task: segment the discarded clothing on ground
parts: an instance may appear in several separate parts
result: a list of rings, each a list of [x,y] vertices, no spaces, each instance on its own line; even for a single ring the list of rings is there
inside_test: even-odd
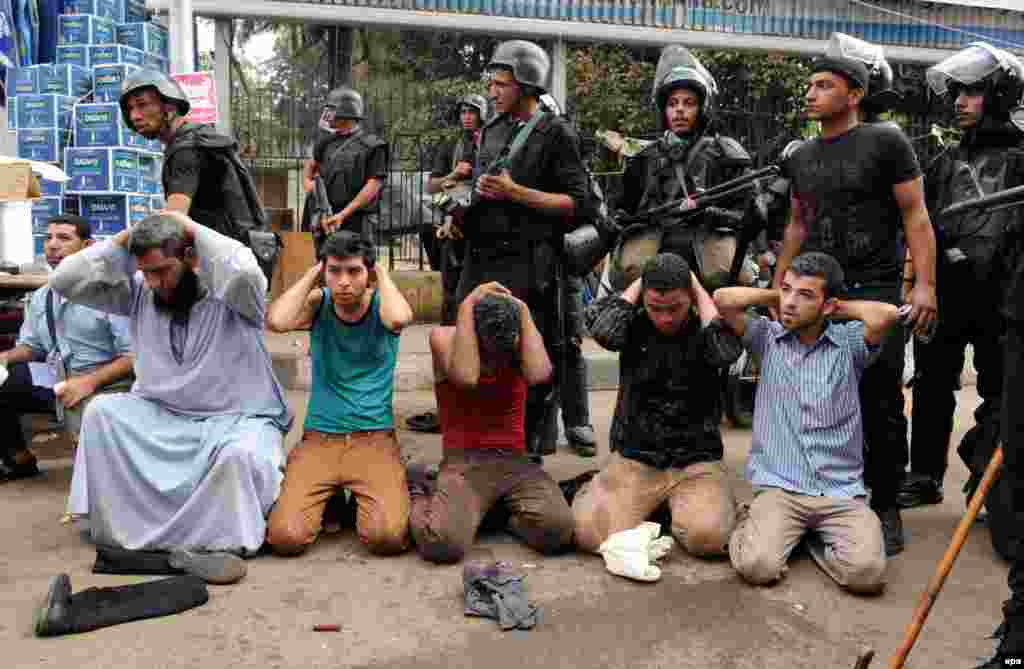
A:
[[[520,629],[525,630],[532,629],[540,620],[540,610],[527,601],[522,577],[515,574],[509,564],[503,562],[483,563],[474,561],[466,563],[463,573],[465,604],[465,615],[491,618],[497,620],[502,630]]]
[[[670,553],[674,540],[670,534],[660,538],[661,525],[653,522],[645,522],[635,528],[618,532],[610,536],[599,546],[598,551],[604,558],[607,570],[614,574],[641,581],[650,582],[660,580],[662,570],[653,563]]]

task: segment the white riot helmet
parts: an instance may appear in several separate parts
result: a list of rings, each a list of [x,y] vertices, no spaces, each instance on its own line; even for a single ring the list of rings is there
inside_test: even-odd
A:
[[[961,88],[978,88],[984,95],[984,114],[1003,122],[1008,119],[1012,110],[1021,105],[1024,94],[1024,64],[1013,54],[983,42],[976,42],[927,70],[926,79],[931,90],[938,96],[956,96]]]

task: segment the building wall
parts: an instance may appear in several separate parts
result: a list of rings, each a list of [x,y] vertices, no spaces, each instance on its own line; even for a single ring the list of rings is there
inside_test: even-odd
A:
[[[819,39],[824,39],[836,30],[886,44],[933,48],[954,48],[979,39],[1024,44],[1024,11],[996,9],[909,0],[870,0],[870,4],[884,11],[844,0],[400,0],[324,0],[321,4],[361,6],[429,12],[460,13],[594,23],[602,23]],[[974,37],[958,31],[977,33]]]

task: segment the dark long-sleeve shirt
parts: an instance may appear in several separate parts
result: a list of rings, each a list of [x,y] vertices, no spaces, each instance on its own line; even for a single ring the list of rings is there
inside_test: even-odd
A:
[[[724,453],[719,425],[721,414],[720,369],[729,365],[739,357],[741,350],[740,338],[716,321],[703,328],[696,313],[691,313],[680,332],[672,337],[658,333],[643,307],[631,304],[619,296],[608,296],[590,305],[586,312],[587,325],[595,340],[605,348],[620,353],[619,392],[610,435],[611,450],[620,452],[624,456],[658,467],[684,467],[699,462],[720,460]]]

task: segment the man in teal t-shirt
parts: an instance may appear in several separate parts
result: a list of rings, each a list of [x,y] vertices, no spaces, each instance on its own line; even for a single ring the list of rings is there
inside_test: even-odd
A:
[[[389,554],[406,549],[410,501],[392,414],[393,377],[401,331],[413,318],[412,310],[382,265],[376,264],[373,245],[353,232],[336,232],[324,243],[322,259],[269,307],[266,324],[274,332],[310,329],[313,382],[302,441],[289,453],[282,490],[268,522],[267,540],[276,553],[287,555],[303,553],[321,532],[323,512],[332,496],[342,488],[349,488],[357,503],[356,528],[361,541],[374,553]],[[325,287],[316,287],[321,274]]]

